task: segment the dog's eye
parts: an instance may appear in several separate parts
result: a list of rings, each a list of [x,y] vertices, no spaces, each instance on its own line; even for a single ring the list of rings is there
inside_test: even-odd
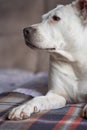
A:
[[[60,17],[59,17],[55,15],[52,17],[54,21],[59,21],[60,19]]]

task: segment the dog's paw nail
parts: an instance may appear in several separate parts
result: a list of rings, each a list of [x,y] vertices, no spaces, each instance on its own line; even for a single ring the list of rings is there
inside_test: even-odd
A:
[[[24,112],[21,112],[20,115],[20,116],[23,120],[24,114]]]
[[[23,112],[21,112],[20,117],[21,119],[25,119],[30,118]]]
[[[36,105],[34,108],[34,112],[38,112],[38,109]]]
[[[12,114],[11,116],[9,113],[8,119],[11,119]]]
[[[12,119],[13,115],[11,113],[8,118],[8,119]]]
[[[11,115],[10,119],[13,119],[11,120],[15,119],[15,115],[13,115],[15,114]]]

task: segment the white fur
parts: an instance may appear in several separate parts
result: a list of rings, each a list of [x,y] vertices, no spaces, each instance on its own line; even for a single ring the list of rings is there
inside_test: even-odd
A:
[[[37,33],[34,36],[32,44],[38,48],[42,49],[51,48],[56,48],[53,50],[49,50],[50,56],[49,80],[49,90],[46,96],[41,97],[37,97],[25,104],[13,109],[10,113],[9,115],[9,119],[25,119],[31,116],[32,113],[34,113],[45,110],[52,109],[57,109],[65,106],[66,103],[76,103],[87,102],[86,100],[87,96],[87,27],[83,22],[80,10],[77,7],[77,2],[79,1],[77,1],[65,6],[59,6],[55,9],[43,16],[43,21],[40,23],[36,25],[32,25],[32,27],[37,29]],[[59,16],[62,19],[58,21],[55,21],[51,18],[55,15]],[[84,114],[87,110],[87,106],[83,109],[83,116],[87,116],[87,112],[86,114]]]

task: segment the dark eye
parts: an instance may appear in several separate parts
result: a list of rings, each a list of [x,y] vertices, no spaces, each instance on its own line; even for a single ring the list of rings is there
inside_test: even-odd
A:
[[[55,15],[52,17],[54,21],[59,21],[60,19],[60,17],[59,17]]]

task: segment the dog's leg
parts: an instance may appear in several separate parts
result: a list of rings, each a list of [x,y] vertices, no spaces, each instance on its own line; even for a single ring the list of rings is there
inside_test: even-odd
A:
[[[87,118],[87,104],[86,104],[83,109],[82,113],[82,117]]]
[[[37,97],[26,103],[25,104],[15,108],[11,111],[8,117],[10,119],[16,119],[14,120],[19,119],[25,119],[30,117],[31,115],[31,114],[39,112],[44,110],[55,109],[61,108],[65,106],[66,102],[65,98],[62,96],[58,95],[54,93],[49,92],[46,96]]]

